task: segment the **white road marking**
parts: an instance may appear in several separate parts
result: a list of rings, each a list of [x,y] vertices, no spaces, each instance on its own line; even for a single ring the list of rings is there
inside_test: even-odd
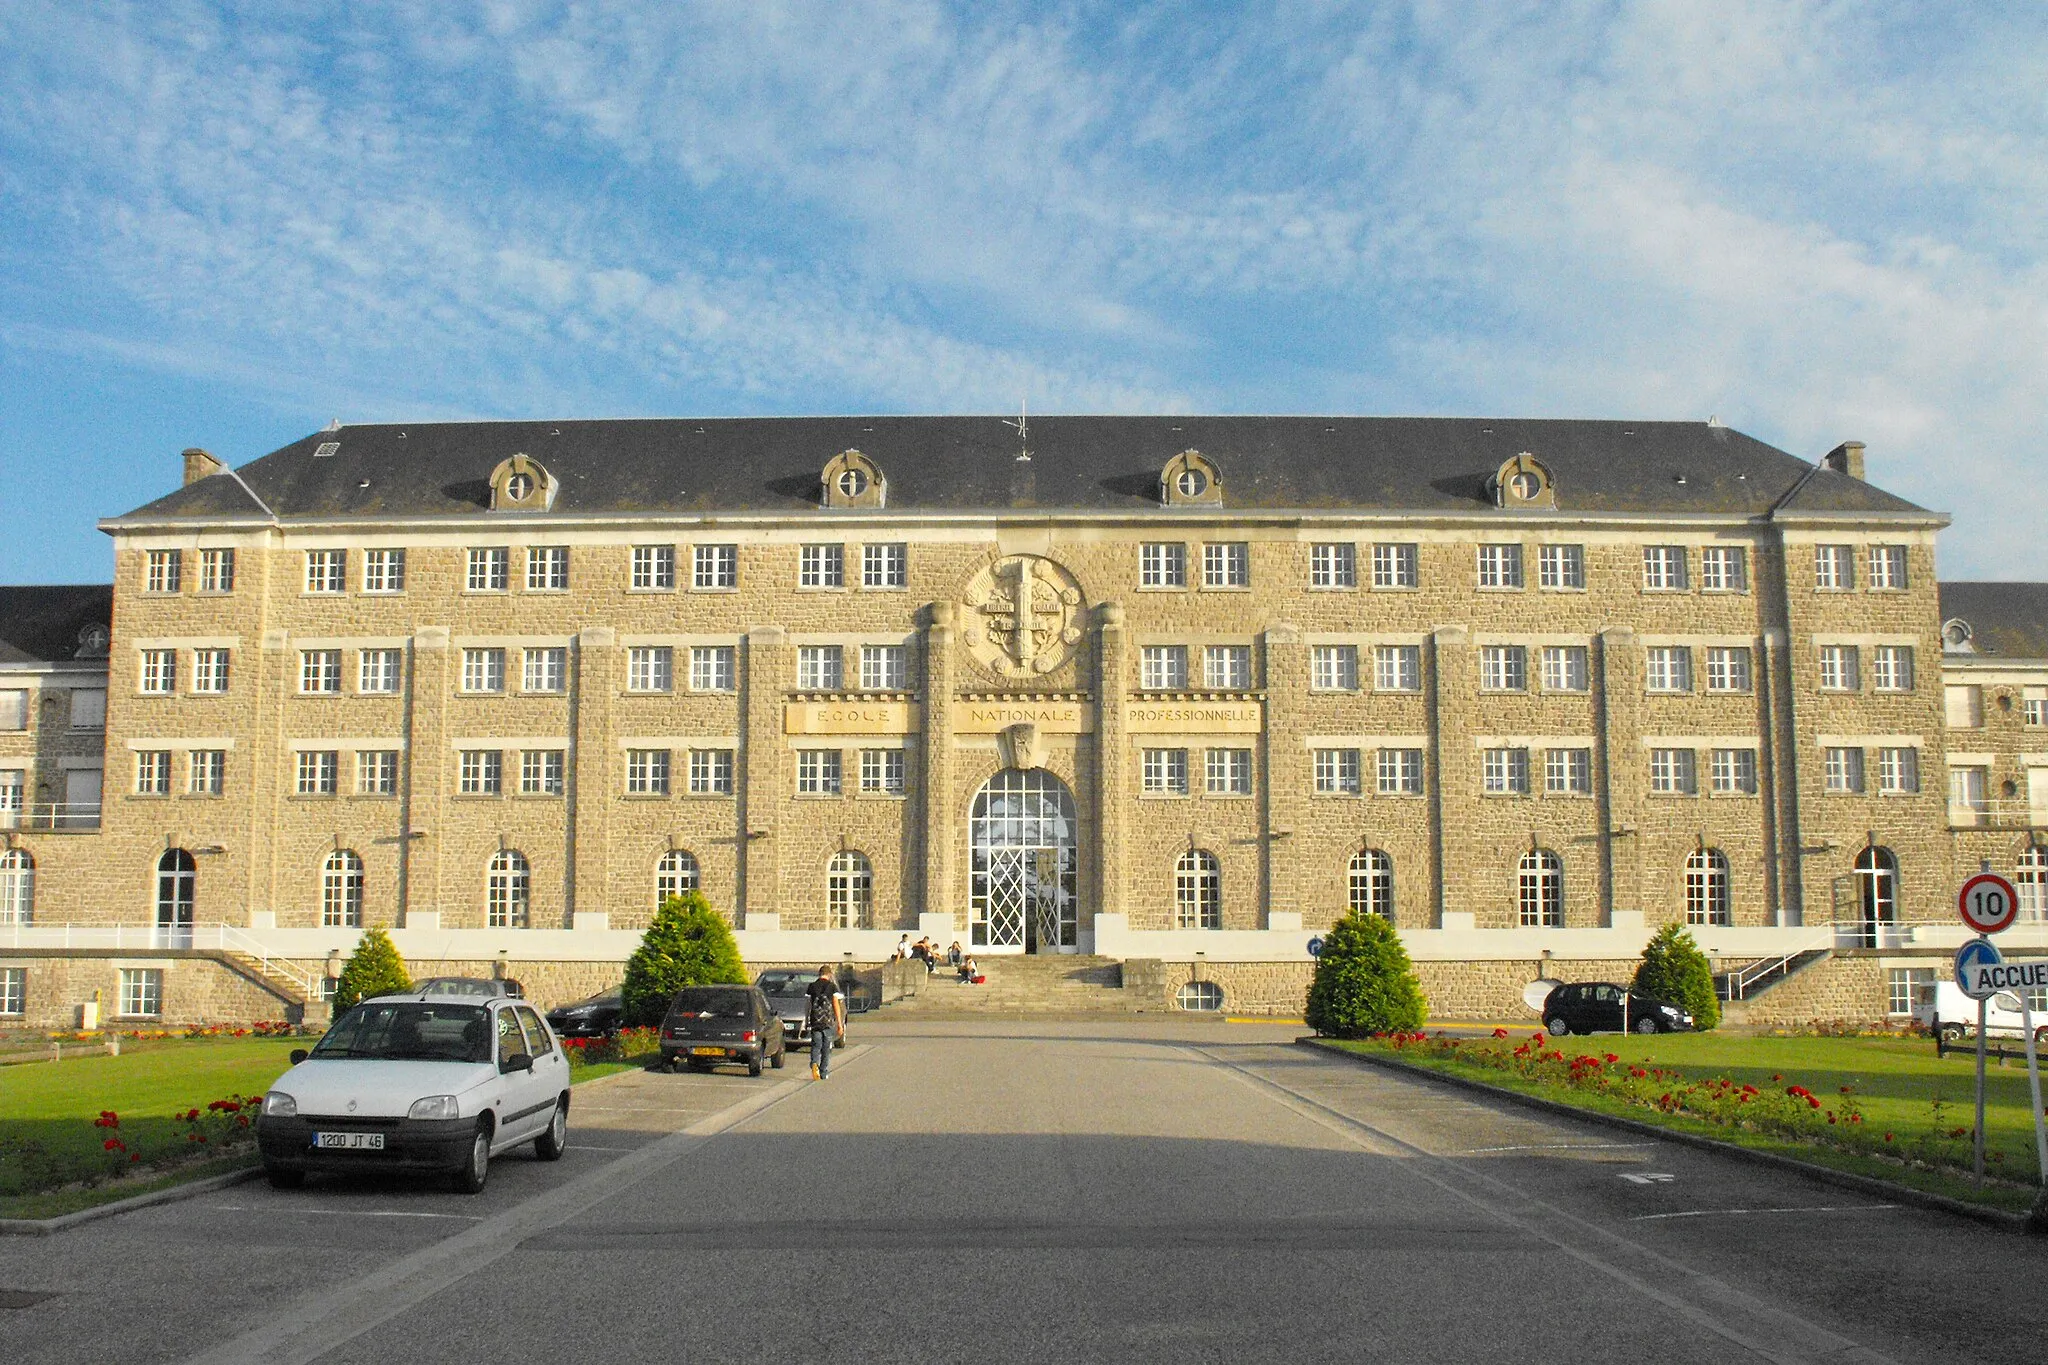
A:
[[[1654,1142],[1635,1143],[1562,1143],[1528,1144],[1467,1149],[1461,1154],[1487,1154],[1524,1151],[1564,1150],[1628,1150],[1648,1148],[1660,1145]]]
[[[1858,1213],[1893,1210],[1903,1207],[1895,1204],[1876,1204],[1852,1206],[1800,1206],[1757,1209],[1724,1209],[1671,1212],[1633,1217],[1627,1221],[1654,1221],[1668,1219],[1771,1214],[1846,1213]]]
[[[1641,1185],[1671,1183],[1675,1181],[1676,1176],[1669,1173],[1624,1173],[1617,1177],[1622,1180]]]
[[[289,1215],[334,1216],[375,1218],[403,1218],[456,1220],[478,1222],[484,1221],[484,1216],[424,1211],[394,1210],[366,1210],[283,1205],[258,1208],[254,1206],[210,1205],[204,1207],[213,1211],[277,1213]]]

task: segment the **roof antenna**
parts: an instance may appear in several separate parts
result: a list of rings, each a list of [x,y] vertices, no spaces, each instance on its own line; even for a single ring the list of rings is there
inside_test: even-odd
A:
[[[1720,428],[1726,425],[1719,420],[1717,413],[1707,419],[1706,425],[1710,428]]]
[[[321,430],[327,433],[337,432],[342,429],[342,425],[338,417],[330,419],[329,423]]]
[[[1016,429],[1020,442],[1020,452],[1015,458],[1016,462],[1029,462],[1032,458],[1028,445],[1028,420],[1025,401],[1020,398],[1020,416],[1014,423],[1004,418],[1002,423]]]

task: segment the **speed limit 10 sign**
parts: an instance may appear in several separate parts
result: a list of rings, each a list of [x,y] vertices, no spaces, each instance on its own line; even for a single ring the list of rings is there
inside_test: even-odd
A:
[[[1961,887],[1958,897],[1958,909],[1963,922],[1971,929],[1981,934],[1999,933],[2014,923],[2018,908],[2017,896],[2012,883],[2002,876],[1988,872],[1972,876]]]

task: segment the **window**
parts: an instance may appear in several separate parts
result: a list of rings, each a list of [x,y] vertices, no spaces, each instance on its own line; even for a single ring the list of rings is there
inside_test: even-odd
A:
[[[626,790],[629,795],[650,795],[667,796],[670,792],[670,751],[663,749],[628,749],[627,754],[627,775]]]
[[[1725,855],[1716,849],[1700,848],[1688,856],[1685,868],[1686,923],[1696,925],[1732,925],[1732,915],[1729,864]]]
[[[71,729],[104,729],[106,713],[106,693],[104,689],[74,689],[70,692],[69,725]]]
[[[296,794],[303,796],[327,796],[336,794],[338,787],[338,752],[333,750],[300,750],[296,756]]]
[[[1518,899],[1520,925],[1527,927],[1562,927],[1564,923],[1563,904],[1563,867],[1561,858],[1549,850],[1533,849],[1521,857],[1518,866]]]
[[[1907,576],[1908,568],[1907,547],[1896,545],[1872,545],[1868,552],[1869,588],[1874,591],[1903,591],[1908,587]]]
[[[1545,791],[1549,794],[1572,795],[1588,795],[1592,792],[1590,748],[1552,748],[1545,751]]]
[[[1740,593],[1748,591],[1746,551],[1743,547],[1711,546],[1701,550],[1701,587],[1703,591]]]
[[[737,546],[729,544],[695,546],[693,553],[693,588],[700,590],[729,590],[737,587]]]
[[[1348,906],[1353,913],[1377,915],[1390,921],[1394,919],[1394,900],[1393,865],[1390,855],[1380,850],[1365,848],[1351,857],[1348,869]]]
[[[466,693],[499,693],[504,691],[505,677],[505,651],[500,648],[464,649],[461,679],[462,690]]]
[[[1697,792],[1695,751],[1688,748],[1653,748],[1650,755],[1650,788],[1653,793],[1676,795],[1693,795]]]
[[[1861,793],[1864,789],[1864,751],[1859,747],[1829,747],[1824,750],[1824,772],[1825,790],[1834,793]]]
[[[2018,900],[2018,918],[2033,923],[2048,921],[2048,848],[2033,844],[2022,851],[2018,858],[2013,879]]]
[[[0,925],[27,926],[33,922],[34,864],[31,854],[25,849],[0,850]],[[0,1013],[20,1013],[18,1002],[12,1012],[0,1007]]]
[[[1482,791],[1487,794],[1527,794],[1530,789],[1528,749],[1519,747],[1506,747],[1484,750],[1482,757]]]
[[[340,594],[346,591],[347,550],[341,549],[307,551],[305,555],[305,592],[312,594]]]
[[[19,967],[0,968],[0,1016],[12,1017],[25,1015],[25,993],[26,969]]]
[[[1346,748],[1317,748],[1313,753],[1314,788],[1317,794],[1342,795],[1359,795],[1362,791],[1360,754],[1358,750]]]
[[[1898,865],[1896,857],[1888,848],[1870,845],[1859,853],[1854,865],[1862,917],[1861,934],[1862,946],[1878,946],[1878,926],[1896,924],[1898,919]]]
[[[1646,691],[1653,693],[1685,693],[1692,691],[1692,658],[1690,648],[1681,646],[1671,647],[1651,647],[1646,652]]]
[[[198,796],[218,796],[223,794],[226,751],[213,749],[192,750],[188,756],[188,794]]]
[[[28,703],[29,693],[23,689],[0,690],[0,731],[17,732],[26,731],[28,724],[29,707]]]
[[[466,589],[473,592],[503,592],[509,589],[509,547],[482,547],[469,549],[467,557]]]
[[[1680,546],[1644,546],[1643,551],[1643,587],[1649,591],[1683,591],[1688,588],[1686,547]]]
[[[2023,709],[2024,725],[2036,727],[2048,725],[2048,687],[2027,686],[2023,690]]]
[[[898,796],[904,793],[904,755],[902,749],[865,749],[861,751],[860,787],[862,794]]]
[[[322,865],[322,925],[328,927],[361,927],[363,920],[364,866],[360,857],[351,850],[341,849],[329,854]]]
[[[1949,805],[1952,824],[1974,824],[1981,818],[1986,809],[1987,769],[1981,766],[1952,766],[1949,771]]]
[[[691,670],[690,687],[696,691],[731,691],[735,689],[735,652],[732,646],[697,646],[691,648]]]
[[[1955,729],[1981,728],[1984,723],[1983,714],[1982,687],[1972,684],[1951,684],[1944,688],[1945,722],[1948,728]]]
[[[1150,588],[1186,588],[1187,582],[1186,545],[1178,543],[1146,543],[1141,545],[1141,565],[1140,586]]]
[[[367,593],[392,594],[403,592],[406,584],[406,552],[403,548],[368,549],[364,553],[363,591]]]
[[[1143,646],[1140,651],[1141,673],[1140,688],[1151,690],[1181,690],[1188,685],[1188,652],[1185,646],[1169,646]]]
[[[668,692],[672,688],[673,649],[668,646],[637,646],[628,650],[628,691],[650,693]]]
[[[1203,585],[1207,588],[1225,588],[1248,587],[1250,583],[1248,543],[1240,542],[1228,543],[1211,543],[1203,545]]]
[[[1887,974],[1887,1014],[1898,1016],[1912,1015],[1923,994],[1931,996],[1937,981],[1937,971],[1931,968],[1890,968]]]
[[[226,649],[194,649],[192,687],[194,694],[217,694],[227,692],[229,684],[230,651]]]
[[[1483,691],[1524,691],[1527,687],[1527,649],[1522,645],[1493,645],[1480,647],[1480,686]]]
[[[1878,749],[1879,791],[1886,794],[1911,794],[1920,791],[1918,749],[1911,747],[1885,747]]]
[[[1240,690],[1251,687],[1251,650],[1249,646],[1212,646],[1204,649],[1204,686],[1211,689]]]
[[[1477,557],[1478,586],[1483,589],[1520,589],[1524,586],[1522,547],[1518,544],[1487,544],[1478,546]]]
[[[1161,795],[1184,796],[1188,794],[1187,751],[1183,749],[1148,748],[1141,751],[1142,792],[1147,795]]]
[[[907,648],[899,645],[867,645],[860,648],[860,686],[866,690],[902,691],[907,687]]]
[[[175,650],[145,650],[140,652],[140,668],[139,691],[147,695],[170,695],[175,689],[176,665],[177,655]]]
[[[632,547],[630,588],[639,591],[667,591],[675,588],[676,550],[672,545],[640,545]]]
[[[825,646],[800,646],[797,652],[797,687],[802,690],[815,691],[838,691],[842,685],[842,651],[838,645]]]
[[[502,791],[502,750],[465,750],[460,752],[459,775],[459,793],[465,795],[499,795]]]
[[[1349,543],[1319,543],[1311,546],[1311,563],[1310,586],[1317,589],[1348,589],[1357,587],[1356,547]]]
[[[1252,795],[1252,750],[1244,748],[1209,748],[1205,754],[1206,791],[1211,795],[1246,796]]]
[[[565,751],[557,749],[525,750],[521,752],[520,792],[524,795],[560,796],[565,792]]]
[[[690,752],[689,790],[692,795],[732,795],[734,788],[734,757],[732,749],[695,749]]]
[[[1878,692],[1904,692],[1914,690],[1913,650],[1911,646],[1881,645],[1873,648],[1872,686]]]
[[[799,794],[839,796],[842,789],[841,752],[835,749],[805,749],[797,752],[797,790]]]
[[[487,926],[494,928],[525,928],[529,925],[531,884],[529,863],[519,851],[507,849],[493,855],[487,869]]]
[[[1815,586],[1820,591],[1849,591],[1855,587],[1855,559],[1853,547],[1845,545],[1817,545],[1815,549]]]
[[[135,752],[135,794],[157,796],[168,795],[170,791],[171,751],[154,751],[145,750]]]
[[[1191,981],[1180,986],[1176,992],[1175,1001],[1177,1008],[1191,1012],[1212,1012],[1221,1010],[1224,1003],[1224,992],[1221,984],[1211,981]],[[1183,478],[1188,476],[1184,471]]]
[[[1539,547],[1539,587],[1543,589],[1576,591],[1585,589],[1584,553],[1581,545],[1546,544]]]
[[[166,550],[153,550],[146,552],[146,568],[145,591],[156,594],[175,594],[181,590],[182,570],[182,551],[174,549]]]
[[[400,690],[402,651],[395,649],[365,649],[359,653],[359,692],[368,694],[395,693]]]
[[[156,1017],[162,1014],[162,971],[158,969],[119,969],[119,1010],[122,1017]]]
[[[1380,749],[1377,755],[1377,789],[1380,795],[1420,796],[1424,793],[1423,754],[1422,749]]]
[[[560,693],[566,689],[566,649],[559,647],[525,648],[522,658],[522,690],[529,693]]]
[[[873,874],[871,864],[864,854],[856,851],[843,851],[833,855],[827,867],[827,920],[830,927],[842,929],[872,928]]]
[[[232,547],[200,550],[200,561],[201,569],[199,590],[204,593],[229,593],[233,591],[235,582],[235,551]]]
[[[864,544],[862,555],[862,586],[868,589],[893,589],[907,587],[907,546],[901,543]]]
[[[0,828],[10,828],[16,825],[25,803],[25,772],[19,769],[0,769]]]
[[[1378,589],[1412,589],[1419,586],[1419,551],[1417,545],[1410,543],[1376,543],[1373,547],[1373,588]]]
[[[655,907],[657,911],[672,899],[681,897],[700,888],[700,875],[698,862],[691,852],[673,849],[664,853],[658,861],[655,878]]]
[[[1711,753],[1711,786],[1714,793],[1752,795],[1757,791],[1756,752],[1751,748],[1716,748]]]
[[[1311,648],[1311,685],[1314,690],[1335,691],[1355,691],[1358,686],[1357,649],[1356,645],[1318,645]]]
[[[1383,645],[1373,647],[1375,690],[1389,692],[1414,692],[1420,690],[1420,646]]]
[[[1706,687],[1709,692],[1730,693],[1746,693],[1752,690],[1752,651],[1747,647],[1708,647],[1706,651]]]
[[[526,561],[526,590],[531,591],[566,591],[569,586],[569,549],[565,546],[528,547]]]
[[[1541,659],[1543,689],[1547,692],[1583,693],[1589,690],[1589,659],[1587,646],[1543,646]]]
[[[396,795],[397,787],[399,753],[394,750],[359,750],[356,754],[356,790],[359,795],[384,796]]]
[[[1855,691],[1860,689],[1859,649],[1852,645],[1821,645],[1819,649],[1819,685],[1822,690],[1837,691]]]
[[[342,655],[340,650],[307,650],[300,653],[300,692],[308,694],[330,694],[340,692]]]
[[[1212,853],[1201,849],[1190,849],[1181,855],[1176,864],[1175,883],[1176,927],[1180,929],[1218,929],[1222,927],[1220,863]]]
[[[799,586],[805,588],[818,588],[835,589],[844,587],[844,546],[836,544],[812,544],[802,546],[800,550]]]

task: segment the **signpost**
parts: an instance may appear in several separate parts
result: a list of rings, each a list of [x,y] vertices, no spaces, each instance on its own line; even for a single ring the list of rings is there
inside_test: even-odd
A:
[[[1986,1037],[1989,999],[2004,990],[2020,996],[2039,1169],[2044,1187],[2048,1187],[2048,1126],[2044,1126],[2038,1059],[2029,992],[2048,987],[2048,959],[2005,962],[1988,938],[1980,937],[1965,944],[1956,954],[1955,967],[1959,987],[1978,1002],[1974,1160],[1975,1181],[1980,1187],[1984,1176],[1986,1131],[1985,1096]],[[1990,871],[1988,860],[1980,865],[1981,871],[1964,882],[1956,899],[1961,920],[1980,936],[2001,932],[2015,922],[2019,899],[2010,881]]]
[[[1980,934],[1995,934],[2012,925],[2017,914],[2018,898],[2012,883],[2003,877],[1985,870],[1968,879],[1958,893],[1958,907],[1961,918],[1968,927]]]
[[[1965,942],[1955,956],[1955,978],[1960,989],[1972,1000],[1985,1000],[1996,991],[1987,991],[1979,995],[1976,982],[1975,968],[1981,965],[1998,965],[2004,960],[1990,939],[1976,938]]]

